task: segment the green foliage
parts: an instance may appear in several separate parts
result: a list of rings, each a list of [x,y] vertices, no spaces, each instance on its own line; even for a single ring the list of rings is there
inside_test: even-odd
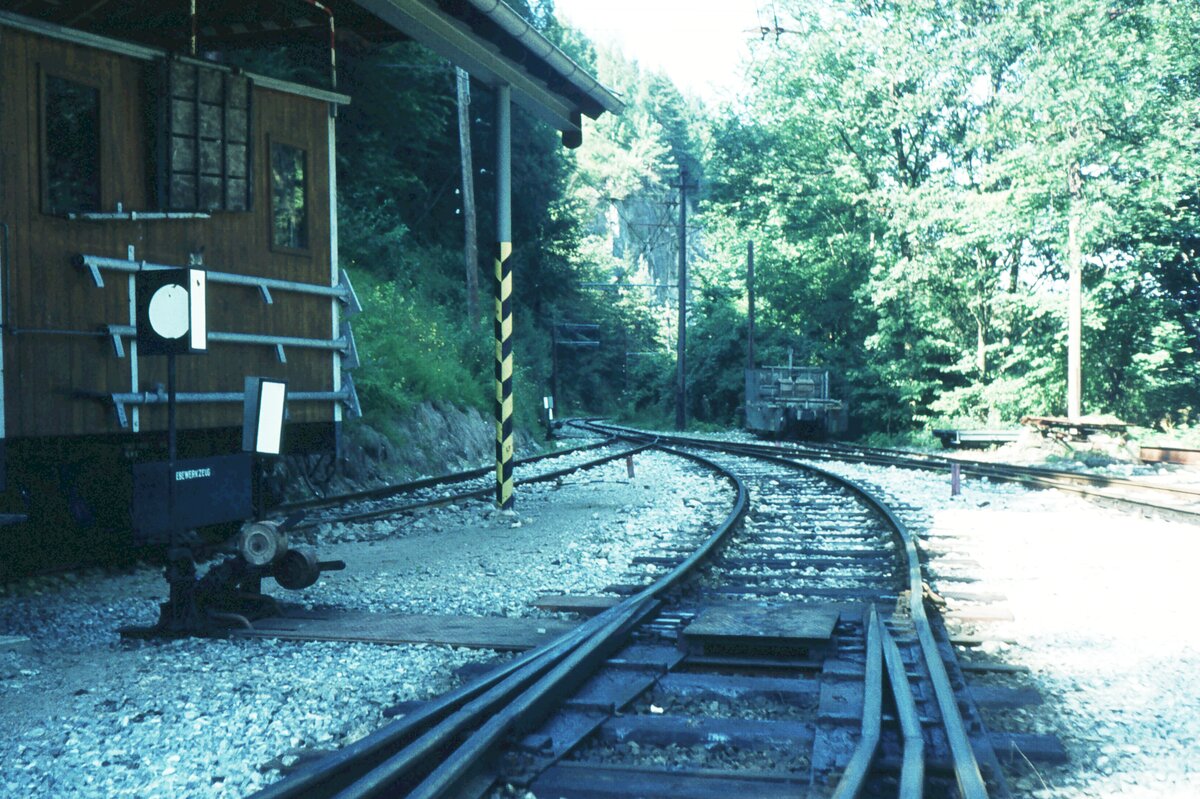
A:
[[[452,308],[429,301],[418,293],[402,291],[395,282],[378,282],[367,273],[354,273],[353,278],[364,312],[353,319],[362,367],[354,375],[367,418],[383,419],[408,410],[424,400],[451,400],[486,412],[490,410],[489,397],[481,378],[490,360],[482,339],[466,330],[463,320],[452,317]]]
[[[1163,428],[1195,423],[1200,395],[1200,8],[1192,0],[922,1],[790,0],[777,5],[786,35],[756,43],[749,92],[710,118],[669,82],[557,23],[550,0],[515,3],[528,22],[622,95],[628,110],[587,124],[583,148],[565,152],[555,132],[522,112],[514,113],[514,276],[517,419],[534,427],[557,360],[559,413],[612,413],[653,424],[673,418],[678,179],[684,170],[697,182],[690,233],[689,415],[702,424],[737,424],[742,397],[746,341],[745,261],[747,240],[756,244],[757,364],[795,363],[827,367],[863,433],[903,440],[942,422],[982,425],[1065,411],[1065,309],[1069,227],[1076,227],[1084,266],[1084,408]],[[341,261],[355,269],[368,310],[354,324],[366,365],[355,377],[370,413],[392,413],[422,399],[455,400],[488,410],[492,394],[491,326],[466,319],[454,76],[446,63],[411,42],[339,53],[343,88],[355,98],[338,120]],[[495,183],[493,94],[477,86],[472,101],[482,275],[490,277]],[[324,79],[318,47],[255,54],[258,61],[312,82]],[[587,323],[597,347],[552,347],[560,323]]]
[[[694,295],[690,312],[696,317],[688,332],[688,385],[689,419],[735,427],[740,424],[739,411],[742,405],[745,385],[746,339],[744,318],[730,300],[730,293],[711,289]]]
[[[1163,425],[1195,414],[1200,378],[1194,355],[1200,345],[1200,277],[1196,261],[1200,215],[1200,53],[1200,11],[1194,3],[1156,0],[1116,6],[1099,0],[881,3],[794,1],[785,27],[799,32],[762,52],[755,91],[712,128],[716,150],[708,170],[716,176],[709,213],[724,256],[732,258],[747,237],[759,243],[761,324],[803,339],[806,355],[849,375],[851,410],[867,430],[902,431],[957,417],[992,423],[1065,410],[1065,286],[1068,219],[1077,219],[1084,258],[1084,407]]]

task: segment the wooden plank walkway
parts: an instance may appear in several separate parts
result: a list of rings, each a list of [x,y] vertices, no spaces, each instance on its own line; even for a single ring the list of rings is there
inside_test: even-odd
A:
[[[432,644],[511,651],[527,650],[551,641],[574,628],[576,623],[557,619],[375,613],[335,610],[300,612],[253,621],[254,630],[241,629],[233,631],[233,636],[313,641],[344,641],[386,644]]]

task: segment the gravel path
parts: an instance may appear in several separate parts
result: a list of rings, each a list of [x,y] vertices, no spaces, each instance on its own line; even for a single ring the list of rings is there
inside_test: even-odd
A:
[[[32,652],[0,652],[0,756],[0,795],[8,797],[240,797],[270,782],[302,759],[343,745],[383,725],[382,709],[399,702],[429,698],[458,685],[457,668],[505,657],[494,652],[425,645],[392,646],[252,640],[121,641],[116,631],[122,625],[153,623],[167,587],[156,569],[143,568],[119,575],[95,573],[37,579],[6,588],[0,596],[0,635],[28,636]],[[323,557],[343,557],[350,568],[325,575],[318,585],[300,594],[277,591],[281,599],[371,611],[492,615],[539,615],[529,604],[539,593],[596,593],[623,576],[631,558],[667,537],[694,537],[727,510],[724,484],[669,456],[646,453],[635,457],[636,477],[630,480],[622,460],[552,484],[518,489],[518,516],[499,515],[483,503],[325,531],[337,543],[319,549]]]

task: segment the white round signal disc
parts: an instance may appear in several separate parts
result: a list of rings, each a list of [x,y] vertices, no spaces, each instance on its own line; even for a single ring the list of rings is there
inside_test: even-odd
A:
[[[151,298],[148,309],[148,316],[151,328],[158,335],[165,339],[179,339],[189,330],[189,303],[187,290],[181,285],[169,283],[160,287]]]

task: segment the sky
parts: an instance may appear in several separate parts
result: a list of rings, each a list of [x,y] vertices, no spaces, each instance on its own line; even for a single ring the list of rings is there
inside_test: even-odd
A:
[[[638,62],[643,69],[661,69],[684,91],[710,101],[726,97],[737,90],[743,76],[743,59],[754,42],[760,41],[759,25],[771,23],[772,1],[762,0],[554,0],[556,15],[582,31],[594,41],[614,44],[629,58]]]

